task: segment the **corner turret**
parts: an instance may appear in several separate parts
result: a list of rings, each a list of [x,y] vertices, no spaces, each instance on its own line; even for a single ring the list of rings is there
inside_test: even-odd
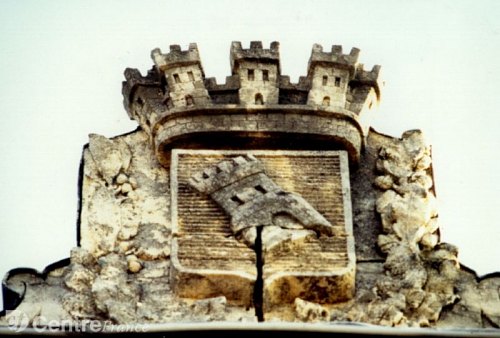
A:
[[[157,68],[165,78],[167,85],[167,96],[165,101],[168,108],[177,107],[188,107],[197,104],[205,104],[210,103],[210,97],[204,84],[205,76],[201,63],[197,45],[191,42],[187,51],[182,51],[179,45],[170,45],[170,52],[166,54],[162,54],[159,48],[155,49],[151,52],[151,56]]]
[[[359,49],[353,48],[349,54],[342,54],[342,46],[333,45],[330,52],[323,52],[322,45],[314,44],[308,66],[308,75],[311,80],[311,88],[309,92],[307,103],[309,105],[318,105],[328,107],[345,108],[346,104],[346,93],[348,89],[349,83],[354,77],[359,53]]]
[[[363,64],[357,64],[354,78],[350,81],[346,98],[346,109],[356,114],[367,134],[370,123],[373,116],[373,112],[379,105],[381,97],[381,89],[384,84],[380,65],[374,65],[370,71],[366,71]]]

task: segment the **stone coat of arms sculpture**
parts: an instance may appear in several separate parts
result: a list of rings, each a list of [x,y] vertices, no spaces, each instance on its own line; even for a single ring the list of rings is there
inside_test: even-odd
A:
[[[51,265],[42,273],[28,269],[14,269],[6,275],[2,283],[6,313],[0,317],[0,325],[8,325],[22,314],[30,326],[41,320],[110,321],[116,324],[138,324],[218,321],[254,323],[263,322],[327,322],[333,325],[348,322],[404,327],[499,329],[500,325],[499,276],[494,274],[480,278],[459,263],[457,247],[440,241],[431,152],[419,130],[407,131],[399,139],[376,132],[369,123],[378,108],[383,84],[380,65],[367,70],[358,62],[359,50],[354,48],[346,55],[339,45],[328,51],[314,44],[306,74],[295,83],[281,73],[278,42],[265,49],[260,42],[252,42],[247,50],[238,42],[231,43],[231,74],[222,85],[205,76],[196,44],[190,44],[186,51],[174,44],[167,53],[152,50],[153,68],[144,76],[136,69],[126,69],[123,85],[124,106],[129,116],[140,124],[136,131],[109,139],[93,133],[83,151],[77,246],[71,252],[70,258]]]

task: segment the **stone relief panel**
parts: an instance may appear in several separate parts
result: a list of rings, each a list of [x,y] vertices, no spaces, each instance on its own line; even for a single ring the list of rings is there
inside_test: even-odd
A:
[[[171,175],[173,244],[172,248],[173,278],[172,284],[180,295],[205,297],[223,294],[231,301],[251,303],[261,278],[263,306],[267,311],[279,305],[292,303],[297,297],[324,303],[335,302],[351,298],[354,292],[354,278],[355,262],[351,215],[347,154],[342,151],[212,151],[175,149],[173,153]],[[223,279],[223,284],[216,282]]]

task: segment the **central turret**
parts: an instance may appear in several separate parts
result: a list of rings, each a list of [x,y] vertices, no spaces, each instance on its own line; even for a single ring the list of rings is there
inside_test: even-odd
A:
[[[279,43],[275,42],[271,43],[270,49],[263,49],[261,42],[252,42],[249,49],[243,49],[240,42],[233,42],[231,46],[230,58],[232,71],[232,75],[238,75],[240,79],[239,100],[241,104],[254,104],[258,105],[269,104],[278,104],[279,96],[279,83],[280,71],[279,48]]]

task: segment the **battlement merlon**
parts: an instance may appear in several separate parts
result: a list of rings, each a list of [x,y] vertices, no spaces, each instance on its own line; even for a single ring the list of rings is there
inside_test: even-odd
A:
[[[203,77],[205,76],[202,65],[197,45],[196,43],[190,43],[187,51],[183,51],[179,45],[170,45],[170,53],[163,54],[159,48],[156,48],[151,51],[151,57],[157,67],[162,71],[171,68],[176,67],[180,67],[192,65],[199,65]]]
[[[237,41],[233,41],[231,45],[230,54],[230,59],[232,74],[236,74],[241,60],[253,60],[262,62],[267,63],[273,63],[277,65],[278,70],[278,74],[281,74],[280,60],[279,49],[279,42],[274,41],[270,45],[270,49],[264,49],[261,41],[251,41],[249,49],[243,49],[241,42]]]
[[[222,161],[215,165],[193,175],[189,181],[190,185],[200,192],[209,195],[246,177],[265,172],[263,164],[252,155],[246,155]]]
[[[311,79],[305,76],[300,76],[298,82],[296,83],[291,83],[290,78],[289,76],[285,75],[281,75],[279,79],[278,85],[280,89],[285,89],[300,90],[306,92],[310,91],[311,85]]]
[[[358,48],[353,47],[349,54],[343,54],[342,50],[342,46],[338,45],[333,45],[330,52],[324,52],[322,46],[318,44],[314,44],[312,49],[311,56],[308,63],[308,76],[312,73],[314,69],[317,64],[323,64],[328,66],[332,66],[337,68],[348,69],[350,72],[352,78],[355,73],[360,51]]]
[[[133,119],[131,112],[131,105],[134,100],[134,95],[138,87],[142,86],[145,87],[156,87],[161,88],[161,80],[157,71],[154,67],[149,70],[146,76],[142,76],[139,70],[134,68],[125,68],[124,75],[126,80],[122,82],[122,94],[124,99],[123,103],[126,110],[130,118]]]
[[[214,77],[206,78],[205,77],[204,83],[206,88],[209,92],[212,91],[225,91],[238,90],[240,87],[240,79],[238,75],[233,75],[229,76],[226,76],[226,78],[225,83],[219,85]]]

